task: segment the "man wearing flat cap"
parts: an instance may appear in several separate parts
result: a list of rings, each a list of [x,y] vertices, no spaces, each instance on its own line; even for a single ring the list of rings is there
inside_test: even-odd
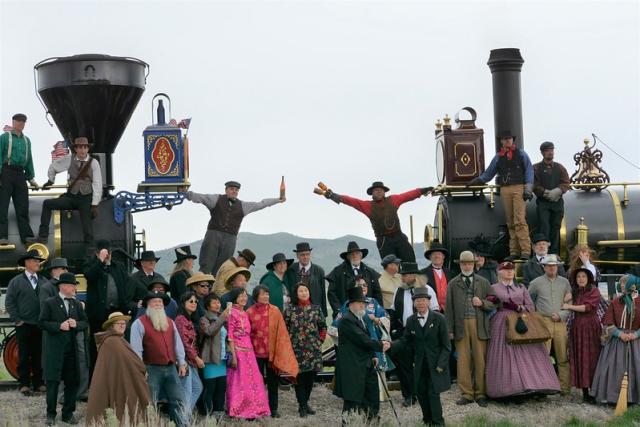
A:
[[[301,282],[306,283],[309,288],[311,303],[320,307],[322,312],[325,317],[327,316],[327,304],[325,280],[325,273],[323,268],[317,264],[311,261],[312,253],[313,249],[308,242],[301,242],[296,244],[296,248],[292,251],[296,254],[297,261],[292,264],[288,269],[285,276],[285,281],[289,289],[293,290],[296,285]]]
[[[407,237],[400,228],[400,222],[397,212],[400,206],[405,203],[431,193],[433,187],[418,188],[401,194],[386,196],[389,189],[380,181],[375,181],[367,190],[367,194],[372,196],[372,200],[361,200],[350,196],[340,195],[330,190],[325,193],[325,197],[337,203],[344,203],[361,212],[369,218],[376,237],[377,246],[381,259],[390,254],[394,254],[404,261],[409,262],[415,262],[415,254]]]
[[[29,223],[29,205],[27,181],[36,191],[39,187],[34,178],[35,174],[34,170],[30,140],[23,132],[27,118],[25,114],[19,113],[12,116],[12,129],[0,135],[0,245],[8,245],[8,215],[9,201],[13,200],[21,243],[25,243],[29,237],[33,238],[34,234]]]
[[[564,204],[562,196],[570,189],[570,179],[566,168],[562,165],[554,161],[554,144],[548,141],[541,144],[540,150],[543,157],[542,161],[533,165],[534,175],[533,191],[536,196],[536,210],[538,221],[538,228],[540,233],[544,234],[550,243],[549,253],[555,254],[559,253],[560,229],[564,214]]]
[[[498,138],[503,146],[494,157],[490,164],[482,174],[469,182],[467,186],[480,186],[490,181],[497,174],[496,182],[500,187],[500,196],[503,206],[510,238],[509,245],[510,255],[507,260],[513,261],[519,259],[527,260],[531,253],[531,245],[528,225],[526,221],[526,201],[531,200],[533,196],[534,173],[530,158],[526,152],[515,145],[515,136],[508,130],[499,133]]]
[[[45,338],[44,352],[46,356],[44,366],[44,376],[47,386],[47,414],[46,425],[53,425],[57,414],[56,410],[60,381],[64,382],[64,401],[62,409],[62,421],[69,424],[77,424],[78,422],[73,414],[76,408],[76,400],[78,393],[80,374],[79,367],[83,361],[78,346],[77,334],[83,334],[88,327],[87,317],[81,304],[75,299],[77,282],[74,273],[63,273],[57,283],[59,290],[58,295],[47,299],[43,304],[39,319],[39,323],[44,332]]]
[[[248,202],[239,200],[238,195],[241,184],[236,181],[227,181],[225,185],[225,194],[203,194],[189,191],[185,193],[187,199],[195,203],[202,203],[210,212],[210,218],[199,255],[200,271],[209,274],[217,272],[223,262],[232,256],[235,249],[237,235],[244,217],[251,213],[279,203],[285,202],[287,198],[270,198],[257,202]]]
[[[89,155],[90,146],[88,138],[82,136],[74,139],[70,149],[74,152],[53,160],[48,170],[48,180],[42,187],[44,191],[54,184],[56,175],[67,170],[68,176],[67,180],[68,186],[67,192],[60,197],[47,199],[43,203],[40,225],[37,238],[29,239],[30,242],[46,243],[48,241],[51,212],[55,210],[66,211],[75,210],[79,212],[85,245],[89,246],[94,241],[93,228],[91,220],[96,218],[98,214],[98,205],[102,197],[102,179],[100,166],[98,161]]]
[[[256,255],[249,249],[246,248],[237,252],[236,257],[231,257],[224,262],[217,271],[215,276],[216,280],[213,291],[215,293],[220,297],[229,291],[231,287],[227,282],[231,272],[240,267],[249,269],[251,266],[255,266],[254,261],[255,263]]]

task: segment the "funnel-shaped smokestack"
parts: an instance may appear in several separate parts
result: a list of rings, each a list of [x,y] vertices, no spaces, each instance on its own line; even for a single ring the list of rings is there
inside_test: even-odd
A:
[[[34,67],[37,74],[37,88],[38,92],[64,138],[69,140],[79,136],[86,136],[94,144],[92,151],[100,157],[104,178],[103,182],[106,188],[113,188],[112,164],[111,157],[145,88],[147,64],[137,59],[94,54],[87,54],[44,60]]]
[[[518,147],[524,149],[520,74],[524,61],[518,48],[504,48],[491,50],[488,62],[492,75],[494,115],[494,127],[496,138],[496,151],[500,149],[501,145],[497,137],[501,132],[509,130],[516,136],[515,143]]]

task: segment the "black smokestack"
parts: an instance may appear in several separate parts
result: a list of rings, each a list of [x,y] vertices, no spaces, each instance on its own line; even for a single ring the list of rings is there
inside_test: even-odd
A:
[[[491,49],[488,65],[492,73],[494,116],[494,127],[496,138],[496,151],[500,149],[501,145],[497,137],[501,132],[509,130],[516,136],[515,143],[519,148],[524,149],[522,113],[522,107],[520,73],[524,62],[519,50],[514,48]]]

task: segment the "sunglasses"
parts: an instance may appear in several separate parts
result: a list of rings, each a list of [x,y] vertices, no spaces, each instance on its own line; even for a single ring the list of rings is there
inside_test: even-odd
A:
[[[205,287],[208,288],[210,287],[210,285],[206,283],[202,283],[197,286],[203,288]]]

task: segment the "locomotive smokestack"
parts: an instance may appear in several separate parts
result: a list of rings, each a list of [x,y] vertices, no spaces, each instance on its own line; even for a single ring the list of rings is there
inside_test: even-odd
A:
[[[500,149],[501,145],[497,137],[502,131],[509,130],[516,136],[515,143],[519,148],[524,149],[522,113],[522,107],[520,74],[524,61],[518,49],[514,48],[491,49],[488,65],[492,73],[494,116],[494,127],[496,138],[496,151]]]

